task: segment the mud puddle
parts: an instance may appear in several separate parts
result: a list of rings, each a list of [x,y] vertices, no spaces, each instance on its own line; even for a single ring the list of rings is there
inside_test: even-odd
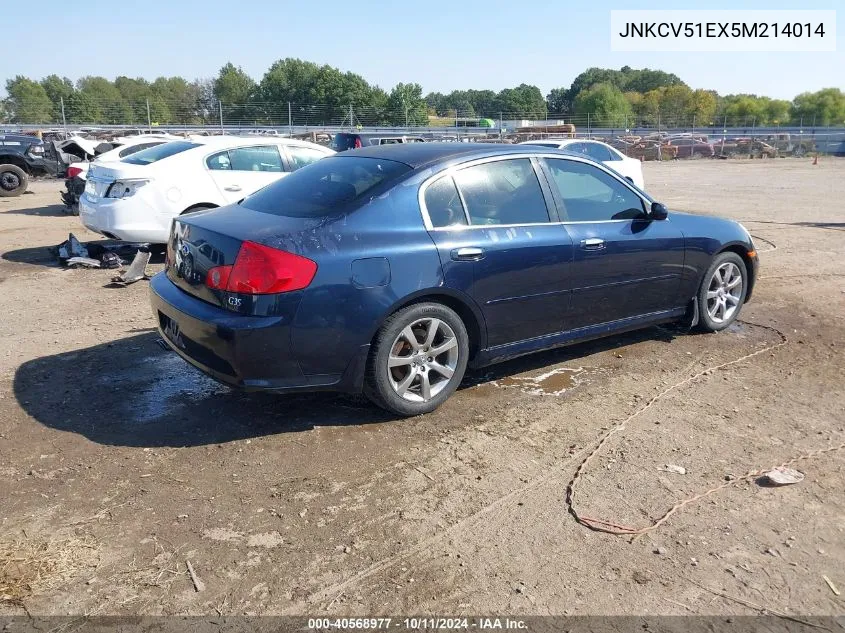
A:
[[[519,389],[522,393],[541,396],[560,396],[572,389],[590,381],[590,377],[597,372],[597,368],[589,368],[583,367],[573,368],[561,367],[546,371],[536,376],[509,376],[484,382],[462,392],[473,397],[486,397],[501,389]]]

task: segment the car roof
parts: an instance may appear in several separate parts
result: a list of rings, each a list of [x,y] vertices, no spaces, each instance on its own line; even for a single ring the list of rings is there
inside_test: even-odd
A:
[[[417,168],[460,158],[469,159],[511,154],[523,154],[532,152],[531,146],[517,144],[513,145],[494,143],[453,143],[428,142],[424,143],[394,144],[370,146],[338,153],[336,157],[364,157],[390,160],[403,163],[413,168]],[[534,146],[536,153],[558,153],[564,156],[577,156],[583,159],[584,155],[546,147]]]
[[[227,147],[240,146],[277,144],[307,147],[324,147],[311,142],[274,136],[245,136],[223,135],[216,135],[214,136],[190,136],[184,140],[207,147],[218,147],[223,148]]]

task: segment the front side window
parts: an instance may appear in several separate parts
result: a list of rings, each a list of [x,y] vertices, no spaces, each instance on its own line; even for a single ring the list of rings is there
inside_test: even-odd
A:
[[[555,159],[545,159],[551,173],[552,181],[564,203],[564,221],[582,222],[633,219],[642,217],[644,213],[642,201],[633,191],[594,165],[575,160]]]
[[[454,226],[467,225],[467,220],[459,194],[453,180],[450,176],[444,176],[428,186],[424,196],[425,204],[432,226],[436,228]]]
[[[326,157],[326,153],[311,148],[305,147],[289,146],[287,149],[290,157],[292,170],[294,171],[319,160]]]
[[[229,158],[231,161],[231,169],[237,171],[270,172],[282,172],[283,170],[280,153],[277,146],[271,145],[269,146],[258,146],[246,147],[229,150]]]
[[[530,159],[525,158],[494,161],[458,170],[454,175],[455,181],[465,201],[472,225],[497,225],[546,223],[550,220],[544,197]]]

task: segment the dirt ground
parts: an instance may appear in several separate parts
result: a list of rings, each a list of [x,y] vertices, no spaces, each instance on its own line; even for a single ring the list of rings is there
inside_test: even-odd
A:
[[[59,269],[47,250],[73,232],[85,241],[96,238],[59,206],[60,182],[35,182],[30,195],[0,201],[0,614],[68,614],[753,614],[763,607],[790,614],[836,614],[845,611],[845,449],[815,455],[794,464],[807,478],[793,486],[769,487],[749,478],[679,510],[657,529],[636,539],[597,532],[577,523],[566,502],[566,489],[578,466],[607,432],[636,413],[584,467],[574,498],[577,513],[624,525],[646,527],[676,503],[752,471],[845,442],[845,160],[697,161],[645,165],[647,189],[671,208],[733,217],[749,227],[761,255],[761,277],[739,323],[720,335],[696,335],[661,327],[522,359],[468,377],[461,390],[433,415],[395,420],[358,398],[330,395],[244,395],[216,385],[157,344],[146,281],[123,289],[109,286],[112,271]],[[197,591],[186,569],[189,560],[203,588]],[[719,369],[704,371],[755,352],[759,354]],[[665,471],[667,465],[683,466],[685,474]]]

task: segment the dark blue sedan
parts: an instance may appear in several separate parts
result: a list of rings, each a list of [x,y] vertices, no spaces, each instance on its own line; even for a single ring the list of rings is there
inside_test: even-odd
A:
[[[152,279],[152,307],[164,339],[186,360],[221,382],[248,389],[362,391],[379,405],[402,416],[432,412],[456,390],[468,365],[478,367],[537,351],[665,322],[682,321],[710,332],[724,329],[736,319],[753,288],[758,262],[749,233],[735,221],[671,212],[610,169],[583,156],[539,147],[430,143],[380,146],[348,152],[313,163],[232,206],[182,216],[174,223],[167,249],[166,270]]]

